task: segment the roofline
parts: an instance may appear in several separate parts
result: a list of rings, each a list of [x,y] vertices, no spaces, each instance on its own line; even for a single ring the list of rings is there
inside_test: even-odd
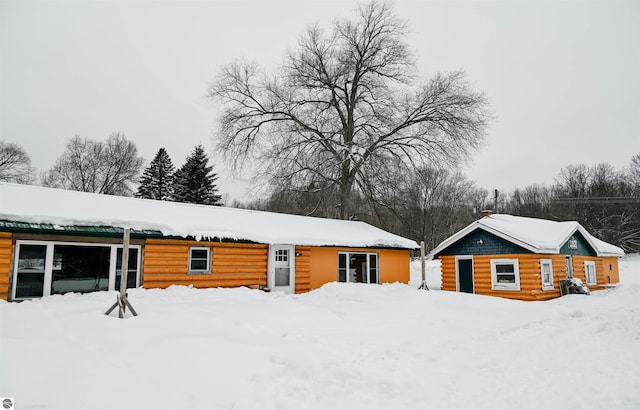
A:
[[[576,232],[580,232],[589,245],[593,249],[597,256],[623,256],[624,254],[608,252],[603,252],[599,250],[597,245],[593,242],[592,238],[594,238],[582,225],[575,221],[566,221],[569,222],[575,222],[576,227],[570,231],[568,235],[564,238],[558,246],[553,248],[539,248],[526,242],[491,227],[485,225],[481,223],[482,218],[473,222],[444,241],[431,251],[427,256],[428,259],[434,259],[436,255],[477,229],[481,229],[528,250],[536,254],[560,254],[560,249]]]
[[[526,242],[500,231],[480,223],[481,219],[473,222],[444,241],[435,248],[427,255],[428,259],[433,259],[436,255],[466,236],[476,230],[481,229],[517,245],[534,253],[559,253],[559,248],[551,249],[540,249]]]
[[[3,223],[11,223],[29,226],[0,226],[0,232],[5,232],[27,234],[60,235],[82,237],[120,238],[125,228],[111,225],[65,225],[49,223],[37,223],[0,219],[0,225]],[[137,239],[152,239],[183,240],[229,243],[239,243],[273,245],[281,245],[284,243],[279,243],[258,242],[246,239],[239,239],[220,237],[209,237],[198,239],[192,236],[163,235],[161,231],[131,229],[131,237]],[[291,243],[288,245],[297,246],[305,246],[323,248],[368,249],[405,250],[409,251],[419,249],[417,243],[412,247],[394,246],[381,244],[365,246],[360,245],[340,244],[311,245],[300,243]],[[104,232],[99,229],[113,229],[116,232]],[[79,230],[67,229],[72,227],[83,228],[83,230]]]

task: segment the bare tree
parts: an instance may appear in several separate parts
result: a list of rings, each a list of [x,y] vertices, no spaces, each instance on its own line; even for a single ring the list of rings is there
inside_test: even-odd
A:
[[[516,188],[510,196],[507,205],[507,209],[511,214],[532,217],[544,218],[549,217],[552,197],[552,190],[540,184],[533,184],[521,189]]]
[[[0,181],[23,183],[29,183],[33,180],[34,170],[31,165],[31,161],[29,156],[22,147],[16,144],[7,142],[0,140]]]
[[[637,183],[634,179],[634,157],[629,167],[623,171],[618,171],[608,163],[603,163],[590,167],[583,165],[571,165],[561,171],[560,176],[556,180],[551,206],[553,218],[562,220],[573,219],[578,221],[590,232],[601,239],[621,246],[625,251],[632,252],[640,250],[640,210],[638,206],[639,200],[637,196]]]
[[[131,196],[133,192],[131,185],[136,182],[143,164],[143,159],[138,156],[136,144],[131,141],[127,140],[123,133],[115,132],[105,142],[93,141],[86,138],[82,138],[77,135],[69,139],[63,153],[57,160],[53,168],[44,175],[42,181],[45,186],[49,186],[78,191],[101,193],[113,195]]]
[[[488,116],[486,99],[483,94],[471,90],[462,72],[436,74],[429,80],[418,84],[411,55],[404,40],[406,26],[394,16],[391,6],[385,3],[373,2],[360,7],[358,19],[337,21],[329,32],[317,27],[310,27],[299,41],[298,48],[288,54],[281,69],[272,75],[251,64],[236,63],[226,66],[210,88],[209,95],[224,102],[225,110],[221,118],[219,148],[239,168],[248,160],[266,176],[282,178],[293,182],[295,186],[308,186],[314,181],[323,181],[335,186],[339,193],[340,218],[350,218],[350,200],[354,191],[368,180],[367,170],[376,169],[395,158],[415,167],[436,161],[457,161],[468,156],[482,141]]]
[[[640,153],[636,153],[632,158],[627,171],[629,179],[630,184],[632,188],[633,195],[640,198]]]

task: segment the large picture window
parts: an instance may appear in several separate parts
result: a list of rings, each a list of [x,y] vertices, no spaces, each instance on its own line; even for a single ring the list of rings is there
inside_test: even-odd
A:
[[[51,285],[51,294],[63,294],[69,292],[76,292],[85,293],[95,291],[104,291],[108,290],[111,249],[105,246],[54,245],[53,252],[52,280]]]
[[[540,262],[541,271],[542,289],[545,290],[550,290],[554,288],[553,276],[552,261],[551,259],[541,259]]]
[[[65,242],[33,241],[16,241],[16,258],[14,268],[15,275],[11,293],[14,300],[33,298],[70,292],[84,293],[96,291],[118,290],[120,281],[122,253],[122,245],[112,244],[96,244]],[[127,280],[128,288],[134,288],[140,285],[140,245],[130,245],[129,267]]]
[[[520,290],[519,264],[518,259],[495,259],[491,261],[492,285],[492,290]]]

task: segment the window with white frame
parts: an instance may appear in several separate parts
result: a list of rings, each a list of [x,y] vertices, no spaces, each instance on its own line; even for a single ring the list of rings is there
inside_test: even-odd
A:
[[[492,286],[492,290],[520,290],[519,265],[518,259],[493,259],[491,262]]]
[[[275,261],[280,262],[288,262],[289,249],[277,249],[275,252]]]
[[[210,273],[210,248],[206,247],[190,247],[189,256],[189,273]]]
[[[372,283],[376,284],[380,282],[378,265],[379,266],[378,254],[374,253],[346,252],[338,252],[338,282]]]
[[[595,262],[593,261],[586,261],[584,262],[585,268],[585,273],[587,284],[588,285],[595,285],[597,284],[596,275],[596,269]]]
[[[543,290],[549,290],[554,288],[552,261],[551,259],[541,259],[540,262],[541,273],[542,287]]]
[[[117,244],[49,241],[17,240],[16,245],[16,256],[14,264],[14,274],[11,295],[12,300],[19,300],[72,292],[83,293],[119,289],[119,283],[121,274],[122,250],[122,245]],[[137,245],[130,245],[127,282],[127,288],[134,288],[140,285],[140,269],[141,247]]]

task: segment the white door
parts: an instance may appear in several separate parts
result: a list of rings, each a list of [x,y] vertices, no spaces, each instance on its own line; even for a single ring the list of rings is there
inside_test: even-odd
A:
[[[280,291],[288,293],[295,293],[295,247],[288,245],[273,245],[270,247],[269,270],[269,276],[268,280],[269,284],[269,288],[273,291]]]

